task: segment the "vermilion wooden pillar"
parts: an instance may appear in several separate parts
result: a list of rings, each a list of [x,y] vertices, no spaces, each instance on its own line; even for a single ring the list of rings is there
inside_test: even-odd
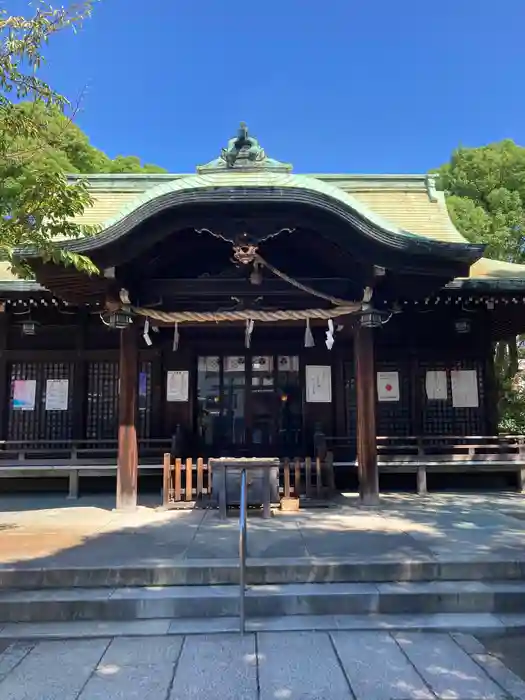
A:
[[[374,356],[374,346],[373,329],[359,326],[354,337],[354,348],[357,402],[357,452],[360,496],[364,505],[375,505],[379,503],[379,483],[377,461],[376,430],[376,382]]]
[[[116,501],[117,509],[134,509],[137,505],[138,457],[137,437],[135,424],[138,375],[138,353],[136,329],[132,324],[125,329],[121,330],[120,345],[119,380],[119,415],[118,448],[117,495]]]

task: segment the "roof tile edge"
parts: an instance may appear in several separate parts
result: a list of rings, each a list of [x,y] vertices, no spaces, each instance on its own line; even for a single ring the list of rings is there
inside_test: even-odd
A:
[[[427,191],[431,200],[435,202],[435,187],[433,179],[428,174],[367,174],[335,173],[298,173],[294,174],[319,180],[346,189],[393,189]],[[195,176],[195,173],[180,173],[148,174],[126,173],[124,174],[71,174],[66,177],[71,182],[85,180],[92,188],[97,190],[140,189],[179,179]],[[231,177],[232,171],[225,171]],[[234,175],[238,174],[233,170]]]

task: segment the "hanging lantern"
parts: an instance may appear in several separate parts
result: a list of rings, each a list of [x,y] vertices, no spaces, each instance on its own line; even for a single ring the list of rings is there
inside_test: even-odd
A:
[[[388,315],[383,312],[376,309],[368,309],[365,311],[363,311],[359,320],[363,328],[378,328],[384,324]]]
[[[392,314],[386,311],[374,309],[372,306],[363,310],[360,317],[360,325],[365,328],[375,328],[380,327],[386,323],[390,318]]]
[[[31,320],[27,320],[22,323],[21,330],[22,334],[26,336],[34,336],[36,333],[37,325],[38,325],[35,321]]]
[[[471,329],[471,323],[469,319],[457,319],[454,324],[456,333],[461,334],[466,334],[470,333]]]
[[[133,321],[131,314],[125,309],[120,309],[110,313],[106,317],[107,321],[102,317],[105,324],[112,328],[117,330],[121,330],[127,328]]]

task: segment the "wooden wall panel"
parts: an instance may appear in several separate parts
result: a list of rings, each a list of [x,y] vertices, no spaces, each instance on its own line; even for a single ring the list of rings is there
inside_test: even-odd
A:
[[[10,397],[8,413],[7,439],[20,441],[27,440],[70,440],[73,436],[73,397],[75,389],[74,380],[74,362],[17,362],[10,365]],[[65,379],[69,380],[68,403],[68,410],[60,411],[46,411],[45,407],[46,393],[46,383],[47,379]],[[36,380],[35,410],[21,410],[13,407],[14,385],[14,380]]]

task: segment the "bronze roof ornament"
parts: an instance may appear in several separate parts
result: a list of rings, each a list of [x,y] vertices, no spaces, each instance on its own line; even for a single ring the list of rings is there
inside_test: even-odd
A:
[[[204,165],[197,166],[197,173],[205,173],[231,170],[240,171],[292,172],[292,165],[268,157],[256,138],[250,135],[246,124],[241,122],[237,135],[229,140],[227,146],[223,148],[219,157]]]

